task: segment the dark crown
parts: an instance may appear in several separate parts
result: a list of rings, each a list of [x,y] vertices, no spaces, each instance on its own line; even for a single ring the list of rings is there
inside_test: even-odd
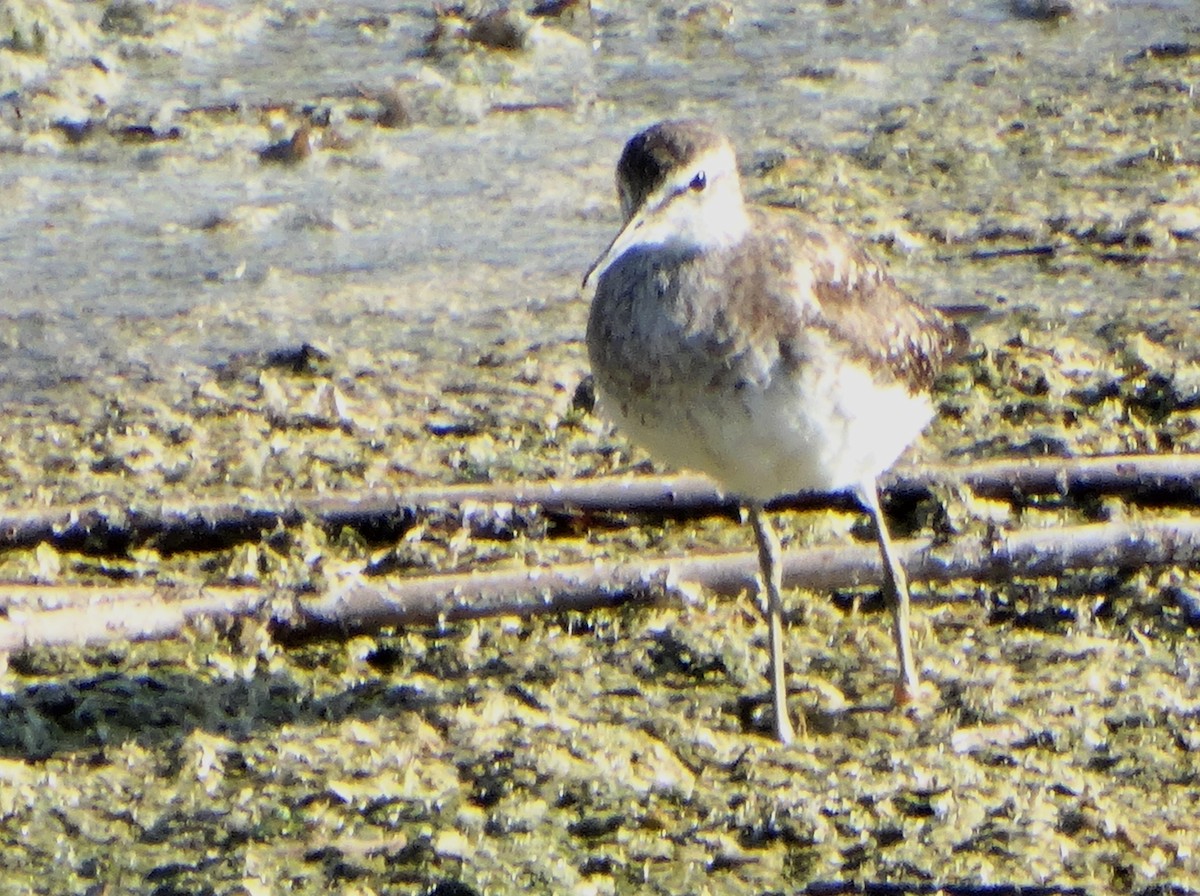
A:
[[[700,120],[673,120],[659,123],[640,132],[628,141],[618,163],[616,176],[618,188],[627,207],[627,214],[640,207],[647,197],[664,182],[670,173],[688,164],[701,154],[726,143],[725,138],[708,123]]]

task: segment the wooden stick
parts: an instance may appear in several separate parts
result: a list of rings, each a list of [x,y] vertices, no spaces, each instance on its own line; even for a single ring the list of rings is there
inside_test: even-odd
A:
[[[272,594],[265,589],[234,587],[181,588],[170,586],[64,586],[10,585],[0,588],[0,606],[7,606],[7,617],[0,621],[0,652],[36,647],[68,645],[93,645],[128,640],[151,640],[175,637],[191,622],[202,617],[229,618],[256,614],[269,603]],[[50,609],[28,608],[25,603],[51,605]]]
[[[635,601],[658,600],[689,582],[725,595],[754,587],[758,557],[750,551],[736,553],[430,576],[379,582],[361,577],[349,578],[318,597],[251,588],[176,589],[165,586],[55,589],[49,597],[61,605],[50,609],[21,609],[14,602],[29,602],[30,596],[49,603],[36,585],[0,587],[0,606],[9,605],[8,617],[0,620],[0,652],[36,646],[95,644],[173,636],[196,618],[267,615],[281,640],[375,632],[382,628],[495,616],[587,610]],[[894,543],[911,581],[942,582],[957,579],[994,580],[1055,575],[1072,568],[1118,568],[1195,563],[1200,559],[1200,521],[1179,520],[1142,523],[1113,523],[1024,531],[988,539],[961,539],[948,546],[919,539]],[[879,555],[873,546],[850,545],[789,551],[784,554],[784,584],[819,591],[881,582]]]
[[[257,495],[204,503],[167,501],[139,507],[96,505],[84,507],[54,506],[0,512],[0,545],[29,545],[44,541],[65,545],[102,535],[143,539],[165,533],[189,534],[195,539],[241,533],[247,538],[280,525],[291,526],[314,517],[329,526],[357,526],[391,520],[406,528],[431,507],[462,508],[471,504],[537,506],[550,513],[589,512],[645,512],[676,514],[732,512],[737,502],[723,496],[711,480],[697,475],[668,476],[620,477],[510,484],[451,485],[333,495],[304,494],[272,503]],[[1121,455],[1066,459],[1056,458],[985,461],[965,466],[942,465],[894,471],[881,479],[881,488],[893,496],[919,497],[936,484],[965,486],[981,496],[1017,501],[1035,495],[1125,494],[1137,499],[1177,502],[1200,502],[1200,454],[1180,455]],[[798,494],[771,503],[770,507],[858,507],[848,495]]]

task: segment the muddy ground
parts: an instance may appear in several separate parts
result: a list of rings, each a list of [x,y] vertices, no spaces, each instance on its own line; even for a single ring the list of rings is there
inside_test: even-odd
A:
[[[807,717],[809,736],[787,749],[769,739],[765,631],[752,596],[529,620],[497,619],[296,646],[275,644],[262,621],[199,625],[177,641],[13,653],[0,683],[0,893],[775,893],[822,884],[1039,885],[1062,891],[1194,892],[1200,889],[1200,645],[1178,597],[1200,587],[1195,569],[1074,570],[1056,578],[916,587],[915,641],[932,699],[912,716],[887,709],[893,656],[877,593],[788,594],[791,708]],[[971,305],[972,350],[937,385],[941,414],[906,463],[1026,456],[1200,451],[1200,98],[1200,32],[1172,44],[1067,68],[1019,52],[966,57],[924,102],[886,106],[844,136],[845,149],[743,134],[746,191],[759,201],[810,208],[871,241],[909,291],[942,305]],[[49,399],[11,405],[0,422],[0,498],[6,506],[148,507],[165,500],[266,502],[280,495],[479,481],[516,481],[650,471],[653,465],[575,399],[586,366],[581,342],[586,300],[565,293],[457,324],[454,338],[436,339],[437,318],[382,347],[370,334],[398,324],[386,309],[340,334],[334,351],[250,352],[179,370],[115,369],[58,383]],[[367,532],[305,524],[224,540],[16,544],[0,553],[0,578],[12,582],[94,585],[131,582],[238,583],[320,591],[337,571],[355,567],[383,580],[419,574],[749,546],[749,531],[730,518],[520,519],[482,530],[449,510]],[[1119,518],[1186,516],[1193,508],[1116,500],[991,502],[949,493],[894,511],[896,535],[947,538],[990,524],[1015,529]],[[781,514],[791,545],[870,540],[862,519],[843,510]],[[15,141],[137,152],[117,121],[80,135],[27,114]],[[383,128],[384,102],[313,96],[345,130]],[[220,128],[244,128],[244,114],[211,109],[189,120],[175,145],[202,153]],[[79,40],[132,41],[117,18]],[[16,31],[4,53],[55,53]],[[314,124],[312,111],[283,110],[284,134]],[[28,318],[4,318],[0,339],[18,345]],[[491,114],[543,119],[579,111],[538,108]],[[141,323],[129,339],[170,338]],[[456,53],[515,52],[467,42]],[[317,152],[355,154],[354,139]]]

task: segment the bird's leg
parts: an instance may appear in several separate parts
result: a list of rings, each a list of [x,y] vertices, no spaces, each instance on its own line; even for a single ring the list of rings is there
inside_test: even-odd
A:
[[[790,743],[796,736],[787,710],[783,646],[781,586],[782,572],[779,539],[760,505],[752,505],[749,509],[750,518],[755,532],[759,555],[762,586],[765,596],[763,611],[768,620],[772,680],[777,737],[784,744]],[[801,733],[804,728],[801,716]]]
[[[906,575],[895,556],[885,520],[881,510],[876,483],[872,479],[857,487],[857,496],[867,510],[873,521],[881,554],[884,574],[884,583],[891,604],[893,633],[899,665],[899,675],[896,685],[896,701],[901,705],[911,702],[918,696],[919,682],[911,644],[910,629],[910,601]]]

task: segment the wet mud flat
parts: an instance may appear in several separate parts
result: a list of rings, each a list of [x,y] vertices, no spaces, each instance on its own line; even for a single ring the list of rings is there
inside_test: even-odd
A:
[[[297,644],[279,643],[264,618],[198,624],[174,641],[12,652],[0,684],[0,892],[260,893],[791,892],[823,884],[1049,888],[1051,892],[1200,891],[1195,821],[1200,809],[1200,651],[1196,638],[1196,570],[1139,566],[915,588],[917,653],[934,695],[920,714],[890,710],[890,639],[875,588],[788,594],[791,707],[808,718],[808,739],[786,750],[769,740],[765,629],[751,594],[529,619],[489,619]],[[0,485],[5,509],[62,505],[104,511],[112,528],[7,546],[0,556],[4,581],[57,587],[160,583],[257,586],[318,594],[347,571],[381,582],[426,574],[749,547],[749,532],[731,516],[472,514],[450,506],[358,527],[308,520],[269,528],[120,535],[128,511],[193,500],[254,507],[294,495],[651,472],[652,466],[593,414],[577,388],[587,371],[580,340],[587,306],[563,276],[540,298],[473,315],[455,308],[449,336],[436,307],[419,314],[393,306],[383,285],[358,284],[300,340],[167,365],[111,359],[10,405],[0,424]],[[775,129],[739,137],[748,193],[761,201],[809,208],[871,241],[907,289],[939,305],[971,305],[972,350],[938,383],[939,415],[908,464],[1134,452],[1200,452],[1200,140],[1196,133],[1200,32],[1183,29],[1175,40],[1073,64],[1019,50],[964,53],[919,101],[882,104],[829,143]],[[1191,519],[1195,502],[1032,497],[1008,502],[937,489],[926,499],[889,505],[897,536],[941,538],[1109,520]],[[378,152],[384,102],[313,95],[311,105],[271,110],[279,140],[313,129],[316,155],[283,162],[298,167]],[[9,133],[10,152],[136,153],[111,118],[80,135],[27,114]],[[208,110],[171,140],[172,152],[201,159],[223,140],[254,153],[272,142],[244,111]],[[790,545],[870,542],[859,514],[832,509],[781,513]],[[411,122],[404,127],[569,128],[578,109],[491,110],[477,123]],[[658,21],[661,42],[720,42],[723,6]],[[195,324],[184,314],[111,323],[129,346],[172,340]],[[231,334],[271,325],[261,309],[213,303],[211,326]],[[838,25],[893,26],[922,12],[858,3]],[[5,316],[0,339],[20,347],[37,321]],[[1029,28],[1077,29],[1081,41],[1105,20],[1078,18]],[[850,62],[805,76],[836,90]],[[517,51],[466,41],[463,60]]]

